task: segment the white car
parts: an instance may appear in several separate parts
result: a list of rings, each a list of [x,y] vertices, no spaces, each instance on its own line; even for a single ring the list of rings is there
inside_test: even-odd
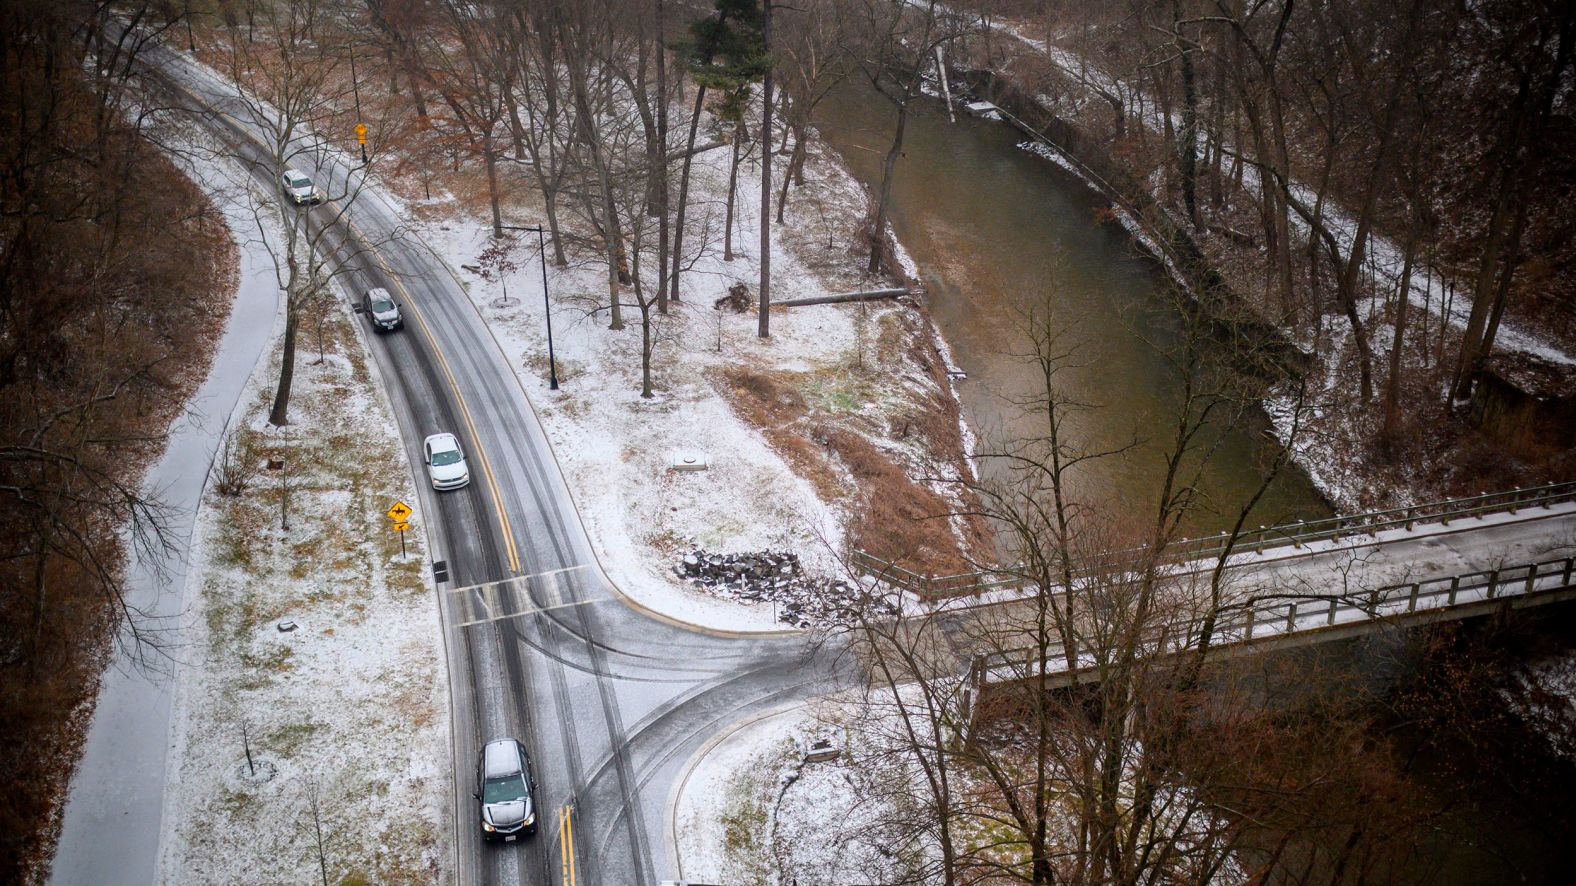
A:
[[[433,489],[441,491],[461,488],[469,484],[469,473],[463,452],[455,435],[448,433],[439,433],[427,437],[424,442],[424,459]]]
[[[314,205],[322,202],[322,195],[308,176],[296,169],[292,168],[285,170],[281,175],[280,180],[282,189],[288,198],[297,205],[309,204]]]

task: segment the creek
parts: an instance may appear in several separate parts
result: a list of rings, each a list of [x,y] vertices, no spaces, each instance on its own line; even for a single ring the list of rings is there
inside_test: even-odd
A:
[[[1070,173],[1016,146],[1022,137],[1005,123],[959,115],[952,123],[940,101],[922,98],[910,106],[903,155],[898,161],[888,212],[894,232],[917,266],[931,313],[965,378],[957,390],[982,451],[1013,441],[1042,436],[1048,426],[1043,414],[1021,406],[1045,390],[1038,367],[1023,357],[1031,347],[1024,319],[1031,312],[1048,317],[1075,351],[1060,379],[1060,394],[1091,406],[1070,412],[1065,429],[1076,448],[1092,452],[1129,447],[1119,455],[1084,462],[1069,479],[1075,495],[1117,519],[1151,519],[1164,470],[1164,457],[1182,397],[1182,379],[1165,353],[1181,339],[1181,316],[1165,292],[1163,270],[1152,258],[1139,254],[1121,226],[1099,216],[1106,203]],[[873,195],[880,187],[882,162],[891,139],[896,110],[869,86],[850,82],[837,89],[817,108],[816,126]],[[1204,506],[1190,515],[1187,530],[1194,535],[1224,530],[1261,481],[1276,449],[1251,427],[1222,429],[1220,446],[1203,469]],[[1329,509],[1303,472],[1290,464],[1279,473],[1251,516],[1249,527],[1327,516]]]
[[[1079,497],[1117,518],[1146,518],[1153,514],[1168,439],[1182,396],[1182,378],[1165,356],[1182,332],[1178,310],[1165,294],[1163,268],[1136,250],[1127,232],[1101,214],[1107,203],[1068,171],[1017,147],[1024,137],[1003,122],[968,117],[960,110],[952,123],[941,101],[926,99],[913,103],[888,209],[893,231],[916,265],[930,311],[965,378],[957,384],[964,412],[984,448],[1045,433],[1045,417],[1019,405],[1044,390],[1038,368],[1021,357],[1030,347],[1022,317],[1035,310],[1066,326],[1065,343],[1076,349],[1060,393],[1093,406],[1073,413],[1066,429],[1079,448],[1098,451],[1134,443],[1124,454],[1083,463],[1071,481]],[[1476,883],[1545,878],[1556,869],[1570,821],[1560,812],[1565,796],[1538,797],[1462,773],[1461,765],[1434,749],[1396,757],[1415,787],[1449,810],[1434,837],[1418,849],[1427,866],[1392,876],[1398,882]],[[817,110],[816,127],[873,195],[877,191],[895,117],[894,108],[866,85],[849,83],[834,91]],[[1202,475],[1206,507],[1193,514],[1188,529],[1192,535],[1225,530],[1239,505],[1256,489],[1275,450],[1251,424],[1225,430]],[[1329,508],[1302,470],[1288,464],[1250,516],[1249,527],[1329,516]],[[1571,766],[1536,747],[1521,746],[1523,756],[1572,778]],[[1353,654],[1358,645],[1346,642],[1327,652],[1338,660]],[[1415,748],[1424,737],[1405,734],[1396,745]]]

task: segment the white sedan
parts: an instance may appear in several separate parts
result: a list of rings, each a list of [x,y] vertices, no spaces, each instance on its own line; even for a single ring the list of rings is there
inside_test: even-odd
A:
[[[291,168],[285,170],[281,175],[280,180],[281,188],[289,199],[297,205],[314,205],[322,202],[322,195],[308,176],[296,169]]]
[[[424,459],[433,488],[442,491],[462,488],[469,483],[469,472],[463,452],[455,435],[448,433],[439,433],[427,437],[424,442]]]

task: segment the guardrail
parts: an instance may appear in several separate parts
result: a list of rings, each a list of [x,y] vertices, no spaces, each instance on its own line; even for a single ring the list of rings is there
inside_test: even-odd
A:
[[[1373,591],[1341,597],[1251,601],[1241,608],[1220,612],[1208,637],[1211,648],[1222,649],[1285,639],[1298,635],[1430,613],[1467,612],[1467,608],[1501,600],[1571,590],[1576,557],[1566,558],[1388,586]],[[1031,679],[1043,672],[1057,674],[1063,681],[1094,669],[1094,664],[1068,668],[1066,662],[1087,659],[1090,648],[1053,643],[1045,648],[1025,647],[975,656],[969,672],[974,686]],[[1202,618],[1182,626],[1170,625],[1149,636],[1147,656],[1179,655],[1198,649],[1204,639]]]
[[[1163,551],[1162,562],[1173,563],[1216,558],[1227,550],[1263,552],[1267,548],[1290,546],[1296,548],[1322,541],[1332,541],[1399,528],[1411,529],[1421,522],[1436,522],[1447,525],[1451,520],[1503,512],[1514,514],[1524,507],[1550,507],[1557,503],[1576,500],[1576,482],[1565,482],[1422,504],[1246,530],[1233,537],[1229,532],[1178,541]],[[853,564],[890,585],[927,597],[948,597],[1006,588],[1020,588],[1025,584],[1008,570],[975,572],[944,576],[922,575],[857,549],[851,556]],[[1140,547],[1109,552],[1096,562],[1081,566],[1079,577],[1136,563],[1148,552]]]

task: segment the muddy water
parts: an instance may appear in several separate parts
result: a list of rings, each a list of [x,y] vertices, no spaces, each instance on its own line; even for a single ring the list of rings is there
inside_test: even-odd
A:
[[[1164,430],[1175,422],[1180,380],[1162,351],[1177,338],[1177,316],[1164,300],[1155,263],[1134,254],[1125,231],[1095,219],[1101,200],[1056,166],[1017,148],[1020,136],[1004,123],[965,118],[949,123],[941,103],[926,100],[911,111],[904,157],[899,162],[891,209],[894,230],[920,269],[936,321],[969,379],[959,384],[965,412],[985,441],[1041,434],[1044,419],[1026,415],[1013,403],[1037,392],[1037,372],[1014,355],[1028,348],[1018,318],[1024,310],[1046,311],[1069,327],[1067,341],[1078,345],[1077,368],[1067,371],[1064,393],[1101,406],[1077,416],[1072,432],[1086,449],[1112,448],[1137,438],[1138,444],[1127,455],[1086,464],[1077,482],[1086,496],[1113,514],[1151,515],[1163,465]],[[1569,833],[1546,834],[1556,817],[1526,797],[1483,781],[1467,785],[1457,766],[1434,766],[1432,760],[1397,759],[1422,790],[1441,798],[1468,796],[1440,827],[1439,837],[1419,847],[1428,868],[1398,881],[1457,883],[1539,881],[1555,870]],[[892,109],[865,88],[847,87],[826,99],[816,124],[873,193],[891,133]],[[1194,522],[1196,531],[1214,531],[1261,480],[1270,451],[1249,428],[1228,433],[1205,475],[1205,490],[1216,505]],[[1283,473],[1254,513],[1250,525],[1316,517],[1329,512],[1303,473]],[[1567,802],[1558,791],[1547,802]]]
[[[1081,497],[1118,516],[1145,518],[1154,513],[1169,429],[1175,426],[1181,383],[1163,351],[1177,340],[1177,313],[1164,300],[1155,263],[1136,254],[1121,227],[1096,220],[1101,201],[1077,180],[1045,160],[1018,149],[1019,135],[1004,123],[960,116],[951,124],[939,101],[924,100],[911,108],[903,156],[898,162],[890,211],[895,232],[920,269],[935,319],[967,378],[959,386],[965,412],[984,444],[1041,435],[1046,419],[1017,406],[1044,388],[1036,369],[1019,356],[1029,350],[1021,319],[1026,311],[1042,312],[1066,328],[1065,341],[1078,349],[1063,379],[1062,394],[1096,406],[1071,417],[1069,431],[1082,449],[1106,451],[1133,444],[1125,454],[1085,463],[1074,480]],[[895,117],[889,105],[866,86],[848,85],[826,99],[816,121],[825,136],[874,194]],[[1188,527],[1197,533],[1220,530],[1261,481],[1272,451],[1250,430],[1228,431],[1206,470],[1203,486],[1212,504]],[[1285,471],[1253,513],[1250,526],[1326,515],[1324,503],[1300,471]]]

